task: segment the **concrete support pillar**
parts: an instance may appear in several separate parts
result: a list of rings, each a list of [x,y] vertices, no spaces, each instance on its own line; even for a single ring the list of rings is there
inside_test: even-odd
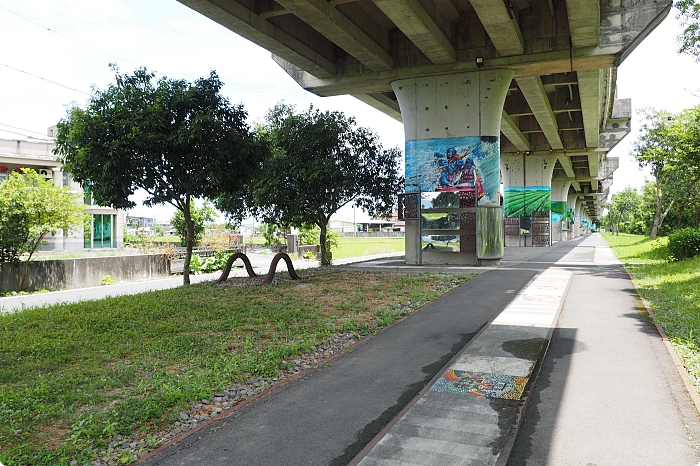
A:
[[[581,236],[583,234],[582,225],[582,211],[583,213],[582,204],[582,200],[577,197],[575,203],[575,217],[574,221],[575,223],[574,236],[577,237]]]
[[[433,193],[434,197],[443,193],[452,193],[451,206],[460,208],[477,207],[476,212],[462,212],[457,215],[459,227],[459,253],[430,250],[423,252],[422,261],[427,264],[477,264],[484,254],[495,260],[501,259],[503,248],[503,227],[500,203],[500,122],[506,94],[514,73],[510,70],[496,70],[401,80],[391,83],[398,100],[404,124],[406,144],[406,190],[415,192],[419,186],[422,193]],[[406,220],[406,263],[418,264],[419,225],[417,220]],[[432,207],[432,202],[424,200],[425,207]]]
[[[567,202],[568,192],[571,185],[571,181],[554,181],[551,185],[551,217],[552,241],[564,241],[568,240],[567,233],[570,223],[570,219],[567,214],[568,213]]]
[[[531,217],[538,212],[549,212],[551,208],[551,179],[557,156],[549,155],[528,155],[522,153],[502,157],[501,164],[504,187],[504,217],[513,219],[518,218],[523,218],[521,231],[527,232],[524,238],[506,238],[506,246],[528,246],[534,244],[543,245],[543,241],[546,235],[542,232],[531,231],[526,228]],[[551,233],[551,224],[549,229]]]
[[[576,193],[569,193],[567,196],[567,214],[568,226],[567,239],[570,240],[575,238],[575,217],[576,201],[578,197]]]

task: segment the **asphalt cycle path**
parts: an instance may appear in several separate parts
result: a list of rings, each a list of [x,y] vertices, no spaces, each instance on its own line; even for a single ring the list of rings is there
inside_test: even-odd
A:
[[[274,390],[239,409],[232,415],[213,423],[146,460],[149,466],[204,465],[343,465],[349,462],[424,388],[467,343],[493,320],[508,304],[546,265],[538,264],[510,268],[483,268],[481,273],[462,286],[358,345],[321,367],[309,370],[303,377]],[[549,253],[559,258],[574,248],[578,241],[561,245]]]

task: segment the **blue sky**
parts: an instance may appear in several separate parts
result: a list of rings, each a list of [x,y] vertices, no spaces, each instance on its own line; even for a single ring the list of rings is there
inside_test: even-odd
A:
[[[306,109],[310,103],[321,109],[340,110],[355,117],[360,125],[370,127],[379,134],[384,146],[404,148],[403,125],[349,96],[320,98],[303,90],[271,60],[269,53],[173,0],[34,0],[27,2],[0,0],[0,41],[3,45],[0,57],[0,137],[40,136],[66,114],[67,105],[84,104],[93,85],[103,90],[114,78],[107,64],[115,61],[124,73],[143,65],[160,76],[193,80],[215,69],[225,84],[223,92],[234,103],[243,103],[252,122],[261,121],[266,110],[282,100]],[[679,29],[672,12],[667,20],[644,41],[618,69],[618,98],[631,98],[635,113],[634,128],[640,124],[639,111],[645,107],[663,108],[674,112],[700,103],[699,64],[676,54],[675,37]],[[621,164],[615,175],[614,191],[623,190],[627,185],[640,186],[644,177],[628,154],[635,136],[633,132],[610,155],[620,157]],[[154,214],[160,219],[168,219],[173,209],[157,209]],[[136,208],[133,213],[154,215],[144,208]]]

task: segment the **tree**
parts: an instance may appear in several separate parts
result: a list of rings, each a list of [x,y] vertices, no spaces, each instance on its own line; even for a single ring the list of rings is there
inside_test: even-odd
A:
[[[678,0],[674,5],[679,13],[679,18],[681,25],[684,29],[678,37],[679,46],[679,53],[690,55],[700,62],[700,3],[696,0]]]
[[[31,169],[25,168],[18,172],[13,172],[8,179],[0,184],[0,235],[3,253],[0,257],[3,261],[17,262],[20,255],[27,254],[23,272],[18,291],[23,289],[27,274],[29,262],[48,234],[55,235],[59,230],[68,233],[84,224],[83,206],[78,197],[67,188],[58,187]]]
[[[199,245],[205,232],[207,222],[213,222],[215,218],[215,211],[210,203],[205,202],[201,208],[197,208],[194,204],[190,204],[190,214],[193,224],[193,246]],[[181,246],[186,246],[187,240],[187,225],[183,214],[180,210],[176,210],[171,220],[171,224],[178,234],[180,238],[180,242]]]
[[[321,264],[328,264],[326,248],[328,225],[331,216],[344,205],[353,201],[371,215],[390,213],[404,179],[397,174],[398,160],[402,153],[397,149],[383,150],[376,134],[366,128],[357,127],[355,120],[339,112],[324,112],[310,107],[307,111],[296,113],[295,107],[280,103],[267,113],[265,126],[260,130],[270,143],[271,149],[263,164],[262,176],[257,181],[246,201],[256,218],[262,218],[265,222],[299,227],[304,224],[316,224],[320,229]],[[217,206],[220,210],[229,211],[230,195],[218,199]]]
[[[642,134],[634,144],[632,154],[641,166],[649,167],[656,180],[654,215],[650,238],[654,238],[663,224],[664,220],[676,203],[680,204],[693,202],[700,178],[700,105],[675,115],[668,112],[650,110],[646,112],[645,121],[641,127]]]
[[[623,223],[630,225],[634,223],[643,203],[643,199],[634,187],[628,186],[623,191],[613,194],[610,202],[606,203],[604,207],[608,209],[607,222],[609,229],[619,235],[622,228]],[[626,230],[631,233],[630,227]]]
[[[138,189],[143,189],[149,196],[143,203],[148,206],[169,203],[182,213],[186,224],[186,253],[183,277],[183,284],[189,284],[189,265],[195,237],[191,206],[195,198],[215,197],[225,185],[228,194],[234,195],[244,190],[250,174],[255,169],[260,151],[256,149],[256,138],[250,132],[242,105],[232,105],[220,93],[222,83],[213,70],[208,78],[200,78],[193,84],[183,80],[172,80],[164,77],[154,83],[154,74],[142,68],[129,75],[122,76],[114,66],[115,82],[104,91],[95,90],[85,109],[75,107],[69,110],[67,117],[57,125],[56,152],[78,182],[89,185],[95,201],[101,205],[112,205],[117,208],[130,208],[136,204],[128,199]]]

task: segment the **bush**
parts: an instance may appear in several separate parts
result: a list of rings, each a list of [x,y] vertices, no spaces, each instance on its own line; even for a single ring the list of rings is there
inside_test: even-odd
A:
[[[190,263],[190,273],[194,274],[209,273],[219,270],[221,270],[225,267],[228,260],[232,254],[224,251],[216,251],[213,257],[208,257],[203,259],[197,254],[192,255]]]
[[[673,260],[678,261],[693,257],[700,254],[700,228],[684,228],[669,236],[668,246],[669,254]]]
[[[299,241],[300,239],[300,244],[307,245],[314,245],[319,243],[320,228],[314,225],[309,226],[305,225],[300,229]]]

